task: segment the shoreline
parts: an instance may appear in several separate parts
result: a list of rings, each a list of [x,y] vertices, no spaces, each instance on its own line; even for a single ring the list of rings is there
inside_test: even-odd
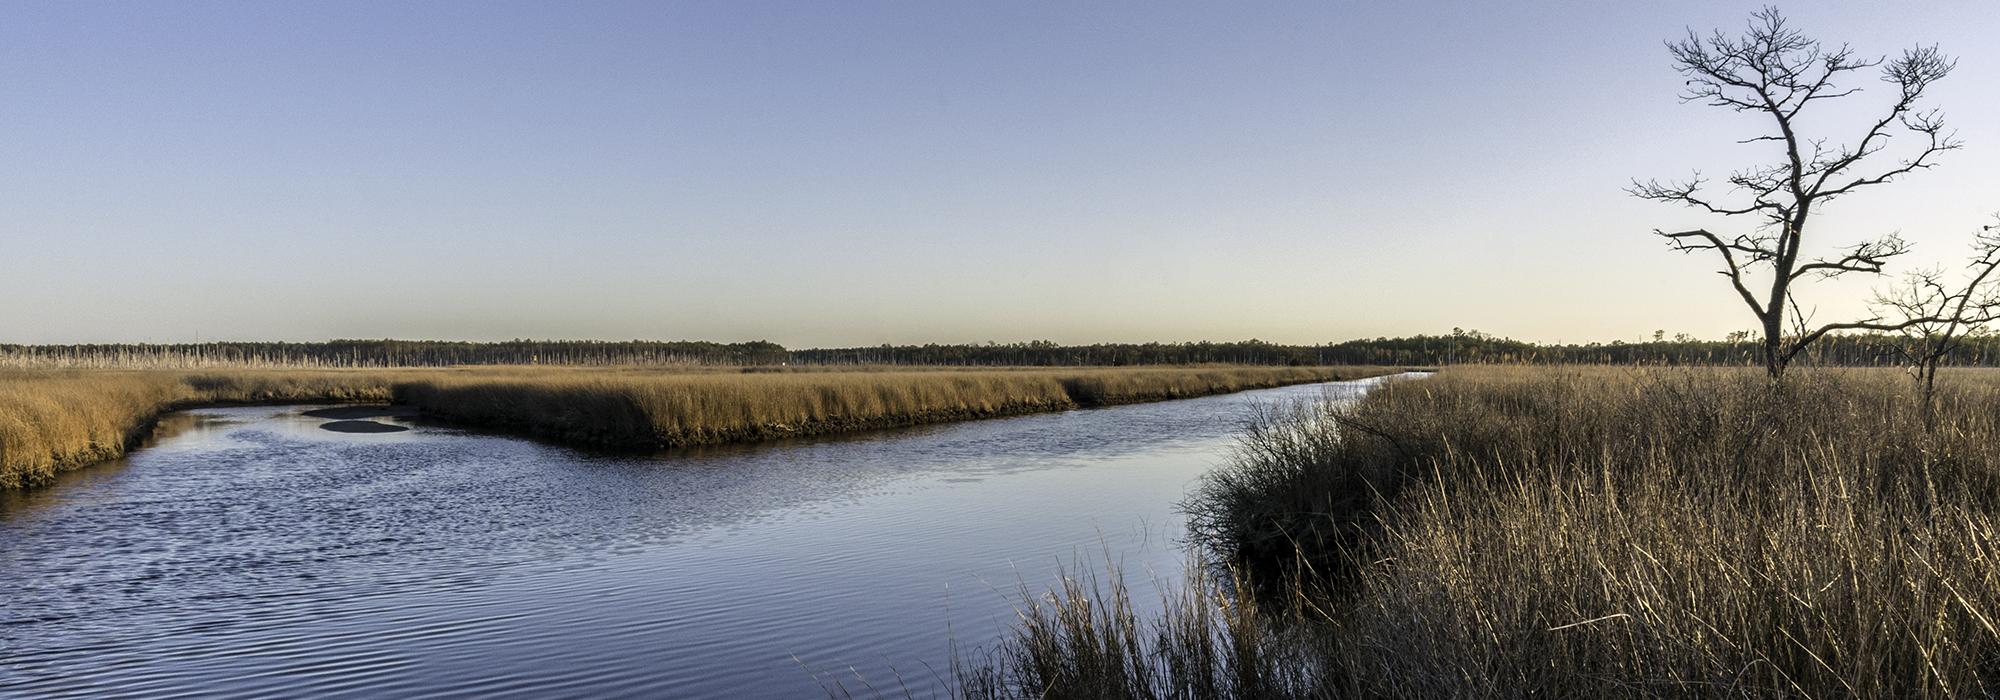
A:
[[[174,412],[210,407],[308,404],[397,406],[443,423],[580,447],[651,450],[762,442],[1181,399],[1304,384],[1354,380],[1401,373],[1404,367],[1212,367],[934,370],[904,373],[883,372],[705,375],[663,373],[638,377],[610,372],[560,375],[560,380],[515,370],[473,369],[285,372],[247,369],[236,373],[121,370],[55,372],[37,379],[46,383],[107,384],[56,388],[90,395],[31,406],[45,413],[38,433],[35,414],[20,418],[0,412],[0,490],[35,489],[52,483],[58,474],[122,458],[151,438],[163,417]],[[74,435],[57,435],[59,420],[84,426],[66,426]],[[748,378],[739,384],[717,384],[732,378]]]
[[[567,446],[626,451],[647,451],[748,444],[954,423],[1199,398],[1242,392],[1319,383],[1351,381],[1407,373],[1403,368],[1384,368],[1382,372],[1303,379],[1190,393],[1184,392],[1142,397],[1090,398],[1071,394],[1067,401],[1036,403],[981,409],[945,409],[863,418],[835,416],[799,424],[748,424],[723,431],[658,434],[649,439],[588,432],[576,433],[516,420],[484,420],[419,408],[421,417],[447,425],[484,430],[504,435],[542,440]],[[410,406],[399,401],[395,406]]]

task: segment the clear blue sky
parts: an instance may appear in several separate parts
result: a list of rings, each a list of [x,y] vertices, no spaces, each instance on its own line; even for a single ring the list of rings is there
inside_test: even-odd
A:
[[[1758,146],[1731,146],[1757,125],[1674,99],[1680,84],[1660,43],[1690,28],[1739,27],[1755,5],[1740,3],[1251,3],[116,3],[11,1],[0,5],[0,342],[393,337],[500,339],[515,337],[769,339],[796,346],[1047,338],[1065,342],[1248,338],[1303,342],[1472,328],[1534,340],[1634,339],[1657,328],[1712,337],[1750,325],[1702,259],[1672,255],[1645,232],[1701,220],[1621,194],[1629,177],[1714,173],[1759,160]],[[1874,54],[1935,42],[1962,62],[1935,94],[1969,145],[1934,171],[1832,206],[1822,244],[1899,229],[1920,246],[1917,262],[1948,259],[2000,203],[2000,16],[1987,2],[1787,6],[1802,29]],[[1859,290],[1841,289],[1820,302],[1835,316]]]

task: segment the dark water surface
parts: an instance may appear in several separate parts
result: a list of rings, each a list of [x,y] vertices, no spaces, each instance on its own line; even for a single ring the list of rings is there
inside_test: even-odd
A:
[[[987,647],[1012,624],[1021,584],[1044,591],[1062,571],[1120,562],[1139,602],[1156,600],[1154,582],[1177,579],[1184,560],[1179,502],[1198,475],[1220,463],[1250,404],[1363,392],[1378,379],[886,432],[852,438],[682,452],[652,457],[604,456],[518,439],[422,425],[397,433],[331,433],[303,407],[206,409],[172,416],[172,434],[120,461],[67,474],[56,487],[0,497],[0,697],[823,697],[830,686],[865,695],[932,695],[949,678],[950,646]]]

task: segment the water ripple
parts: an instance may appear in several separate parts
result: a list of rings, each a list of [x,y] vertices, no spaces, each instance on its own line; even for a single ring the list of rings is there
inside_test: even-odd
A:
[[[1117,559],[1143,600],[1153,576],[1172,577],[1181,565],[1174,506],[1192,480],[1218,461],[1249,403],[1310,397],[1326,389],[1297,387],[1236,395],[882,432],[845,438],[683,451],[643,458],[593,453],[425,424],[401,433],[353,434],[324,431],[301,407],[205,409],[174,418],[181,431],[118,462],[68,474],[52,489],[0,496],[0,697],[524,697],[569,696],[786,697],[821,695],[823,682],[850,688],[934,688],[952,640],[968,648],[989,642],[1011,622],[1018,587],[1044,588],[1066,561]],[[1328,385],[1352,393],[1374,382]]]

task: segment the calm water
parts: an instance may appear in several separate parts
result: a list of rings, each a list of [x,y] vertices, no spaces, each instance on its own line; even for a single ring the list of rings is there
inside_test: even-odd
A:
[[[1372,380],[869,434],[865,437],[674,453],[648,458],[596,455],[530,441],[422,425],[401,434],[344,434],[325,431],[299,407],[210,409],[176,415],[171,435],[121,461],[68,474],[57,487],[0,499],[0,697],[502,697],[506,696],[821,697],[836,686],[858,694],[930,694],[949,678],[950,644],[988,646],[1012,624],[1021,585],[1044,591],[1062,571],[1120,563],[1139,600],[1155,600],[1154,583],[1178,578],[1184,557],[1177,503],[1200,474],[1221,462],[1249,404],[1364,392]]]

